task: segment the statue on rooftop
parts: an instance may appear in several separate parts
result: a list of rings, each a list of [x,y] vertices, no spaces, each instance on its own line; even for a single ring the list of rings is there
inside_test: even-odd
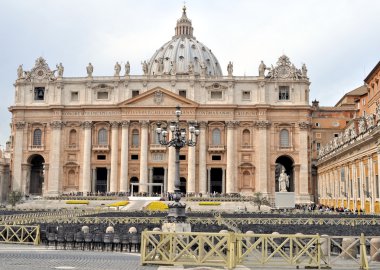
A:
[[[88,77],[92,77],[93,69],[93,67],[91,63],[90,62],[86,68]]]

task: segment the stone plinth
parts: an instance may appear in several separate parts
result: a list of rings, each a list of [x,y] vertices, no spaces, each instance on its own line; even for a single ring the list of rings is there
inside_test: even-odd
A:
[[[190,223],[171,223],[167,222],[169,223],[164,223],[162,226],[162,231],[165,232],[174,232],[178,233],[187,232],[191,232],[191,227]]]
[[[275,204],[276,208],[294,208],[295,206],[295,196],[294,192],[276,192],[275,195]]]

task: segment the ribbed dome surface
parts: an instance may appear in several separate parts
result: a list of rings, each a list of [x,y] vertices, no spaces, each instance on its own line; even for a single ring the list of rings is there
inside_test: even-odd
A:
[[[182,17],[177,21],[177,25],[175,29],[175,35],[170,41],[166,43],[158,50],[154,54],[151,58],[148,64],[148,75],[177,74],[189,74],[209,76],[223,76],[219,62],[212,52],[205,45],[198,41],[196,39],[193,35],[193,29],[191,24],[191,20],[188,19],[186,13],[186,9],[184,6]]]

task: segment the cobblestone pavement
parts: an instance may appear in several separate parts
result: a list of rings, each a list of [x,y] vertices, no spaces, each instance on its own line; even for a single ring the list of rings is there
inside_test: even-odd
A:
[[[52,250],[42,246],[31,246],[8,244],[0,244],[0,270],[37,270],[56,269],[91,270],[136,270],[154,270],[158,269],[158,266],[140,266],[140,254],[133,254],[110,252],[97,252],[65,250]]]

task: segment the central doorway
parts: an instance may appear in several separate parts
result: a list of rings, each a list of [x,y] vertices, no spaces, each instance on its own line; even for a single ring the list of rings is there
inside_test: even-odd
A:
[[[96,181],[95,188],[96,192],[105,193],[107,192],[107,168],[96,168]]]
[[[210,193],[217,193],[221,194],[223,190],[223,172],[222,168],[211,168],[210,175]]]
[[[29,193],[33,195],[41,195],[42,193],[43,184],[44,180],[44,168],[43,164],[45,163],[44,158],[40,155],[37,155],[33,156],[30,162],[31,166],[30,179]]]
[[[153,170],[153,176],[152,183],[158,184],[162,184],[163,187],[164,185],[164,168],[162,167],[154,167]],[[159,194],[164,193],[164,190],[161,190],[161,186],[152,186],[152,193],[155,194]]]

